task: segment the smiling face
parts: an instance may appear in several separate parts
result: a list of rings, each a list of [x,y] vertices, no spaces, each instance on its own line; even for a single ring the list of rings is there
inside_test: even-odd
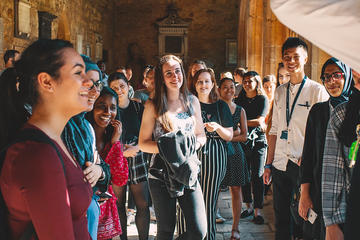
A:
[[[336,80],[329,76],[335,73],[343,73],[341,69],[335,64],[330,64],[326,66],[323,76],[327,77],[326,78],[330,77],[328,80],[324,80],[324,85],[329,94],[333,97],[337,97],[341,95],[344,85],[345,82],[344,75],[340,76],[342,77]]]
[[[91,111],[93,109],[94,103],[99,96],[100,92],[95,86],[89,90],[88,101],[88,107],[87,111]],[[91,70],[87,72],[86,75],[93,83],[98,82],[100,79],[99,72],[95,70]]]
[[[112,120],[114,120],[117,112],[116,100],[113,96],[109,95],[104,95],[100,97],[97,100],[94,105],[93,116],[95,124],[99,126],[100,127],[105,128],[109,125]]]
[[[257,82],[255,78],[256,77],[246,76],[243,81],[243,87],[246,93],[253,93],[255,91],[256,93]]]
[[[296,48],[291,48],[284,50],[282,61],[286,70],[291,74],[296,73],[303,72],[304,70],[304,65],[306,64],[307,60],[308,59],[306,50],[302,47],[294,47]]]
[[[214,86],[214,83],[212,82],[210,73],[206,72],[202,72],[198,77],[198,78],[195,84],[196,91],[199,97],[201,95],[205,96],[209,96],[210,93]]]
[[[181,69],[180,63],[174,59],[170,59],[170,60],[163,64],[162,68],[163,76],[166,88],[169,90],[179,90],[181,87],[183,83],[183,75]]]
[[[73,116],[88,109],[89,101],[89,89],[92,85],[92,83],[87,77],[85,73],[85,65],[81,57],[73,48],[67,48],[63,50],[62,56],[64,64],[59,70],[59,78],[55,82],[55,91],[54,89],[55,99],[54,100],[61,103],[61,107],[65,109],[63,111]]]
[[[129,86],[128,85],[125,81],[124,79],[118,79],[111,82],[109,87],[115,91],[118,95],[119,101],[120,102],[127,99],[128,97]]]
[[[232,100],[235,94],[235,86],[232,80],[226,80],[221,84],[220,89],[220,94],[221,98],[225,100],[225,101],[230,100]]]

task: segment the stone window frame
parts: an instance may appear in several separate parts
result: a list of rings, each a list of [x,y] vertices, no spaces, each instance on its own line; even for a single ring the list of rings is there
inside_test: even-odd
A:
[[[238,61],[237,56],[237,48],[238,48],[237,44],[237,40],[235,39],[226,39],[226,56],[225,54],[226,62],[226,66],[228,67],[237,66]],[[234,58],[236,59],[233,59]]]
[[[30,14],[31,14],[31,7],[29,0],[14,0],[14,36],[18,38],[25,39],[27,40],[30,39],[30,35],[31,29],[30,30],[30,32],[26,33],[19,30],[20,19],[19,18],[19,4],[21,3],[25,5],[28,5]],[[31,19],[31,15],[29,17],[29,21],[32,20]],[[31,26],[31,23],[29,22],[30,28]]]

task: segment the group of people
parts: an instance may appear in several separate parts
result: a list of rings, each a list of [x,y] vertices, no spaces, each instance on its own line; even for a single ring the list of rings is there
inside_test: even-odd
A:
[[[267,185],[272,182],[275,215],[276,239],[302,238],[307,239],[342,239],[346,228],[345,217],[350,195],[352,168],[359,153],[356,147],[360,139],[359,112],[359,74],[336,58],[329,58],[322,67],[321,84],[308,78],[303,70],[308,58],[308,46],[300,38],[287,38],[282,47],[282,62],[278,67],[277,75],[260,76],[257,72],[238,68],[232,73],[223,73],[217,82],[213,70],[200,60],[193,61],[186,76],[182,60],[174,55],[163,55],[155,66],[145,66],[143,84],[145,88],[131,92],[130,75],[123,67],[107,76],[89,57],[77,53],[70,42],[59,40],[39,40],[33,43],[19,56],[14,52],[7,56],[8,67],[0,75],[1,91],[0,95],[1,203],[1,229],[8,239],[30,238],[35,236],[40,239],[110,239],[119,235],[122,240],[127,239],[127,192],[131,193],[136,210],[135,221],[139,239],[149,239],[150,208],[153,204],[157,225],[157,239],[173,239],[176,225],[179,239],[215,239],[218,195],[222,186],[229,187],[232,199],[233,222],[230,239],[240,239],[239,220],[252,215],[254,224],[264,224],[262,212]],[[295,211],[291,211],[297,199],[299,204]],[[241,212],[243,201],[247,209]]]

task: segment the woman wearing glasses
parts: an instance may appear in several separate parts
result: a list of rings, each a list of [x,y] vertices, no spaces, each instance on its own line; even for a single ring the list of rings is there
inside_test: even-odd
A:
[[[71,118],[65,127],[62,134],[62,138],[66,146],[75,158],[82,168],[93,189],[94,194],[90,205],[87,212],[88,228],[90,234],[93,239],[96,239],[97,234],[100,211],[99,205],[97,201],[98,197],[95,193],[98,191],[105,192],[107,188],[110,178],[110,171],[108,166],[98,155],[95,145],[95,136],[94,131],[89,122],[85,118],[85,114],[93,109],[94,103],[98,97],[103,87],[103,84],[101,80],[102,74],[98,66],[85,55],[81,55],[82,58],[85,64],[85,70],[87,78],[92,81],[92,87],[89,89],[87,105],[87,109],[83,112]]]
[[[109,75],[108,82],[108,86],[118,94],[119,107],[118,109],[122,126],[122,130],[121,141],[124,145],[123,154],[126,158],[128,162],[129,173],[128,184],[135,202],[136,210],[135,222],[137,227],[139,238],[141,240],[148,239],[150,221],[149,202],[148,197],[149,193],[148,182],[148,167],[146,159],[143,152],[139,150],[138,141],[139,134],[143,111],[143,105],[136,101],[130,99],[128,94],[129,90],[128,82],[126,76],[122,73],[116,72]],[[121,226],[123,233],[120,237],[123,240],[127,239],[127,211],[125,206],[126,198],[127,184],[118,188],[114,188],[114,192],[118,198],[118,209],[120,218]]]
[[[330,96],[328,101],[315,104],[311,109],[308,116],[306,130],[302,159],[300,170],[301,174],[301,193],[299,207],[299,213],[302,218],[308,221],[308,213],[310,208],[317,213],[317,217],[314,224],[305,221],[303,228],[304,232],[304,237],[314,239],[325,239],[325,228],[322,209],[321,182],[323,160],[323,156],[325,141],[326,131],[330,115],[336,106],[348,100],[351,91],[350,90],[352,79],[352,73],[350,68],[340,61],[334,58],[329,58],[322,67],[321,78],[326,89]]]

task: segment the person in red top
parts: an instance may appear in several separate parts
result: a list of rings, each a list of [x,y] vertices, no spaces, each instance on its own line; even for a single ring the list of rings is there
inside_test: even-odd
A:
[[[114,192],[113,188],[118,189],[122,186],[126,185],[128,178],[128,163],[123,155],[122,150],[123,147],[119,140],[122,132],[122,125],[117,116],[118,100],[117,94],[110,88],[104,87],[99,97],[94,104],[94,108],[91,112],[87,113],[86,117],[94,128],[96,139],[96,146],[100,155],[110,167],[112,185],[109,186],[108,191],[113,197],[100,206],[101,212],[99,220],[98,235],[97,240],[110,239],[121,234],[122,233],[117,206],[116,205],[117,197]]]
[[[65,147],[60,135],[67,121],[73,116],[86,110],[88,106],[88,93],[93,83],[85,76],[85,66],[81,57],[73,48],[70,42],[58,40],[41,39],[30,45],[23,53],[19,61],[15,62],[14,68],[9,68],[1,75],[0,82],[2,87],[0,91],[1,100],[0,113],[1,117],[0,130],[0,148],[4,147],[20,129],[32,128],[44,133],[53,141],[62,157],[63,165],[55,149],[49,144],[30,141],[15,143],[8,148],[2,167],[0,178],[1,192],[8,210],[8,221],[11,235],[8,239],[19,239],[27,228],[33,224],[34,229],[33,238],[44,239],[63,239],[72,240],[76,239],[87,240],[91,239],[87,229],[86,211],[91,201],[92,190],[79,165]],[[18,81],[19,87],[15,88]]]

